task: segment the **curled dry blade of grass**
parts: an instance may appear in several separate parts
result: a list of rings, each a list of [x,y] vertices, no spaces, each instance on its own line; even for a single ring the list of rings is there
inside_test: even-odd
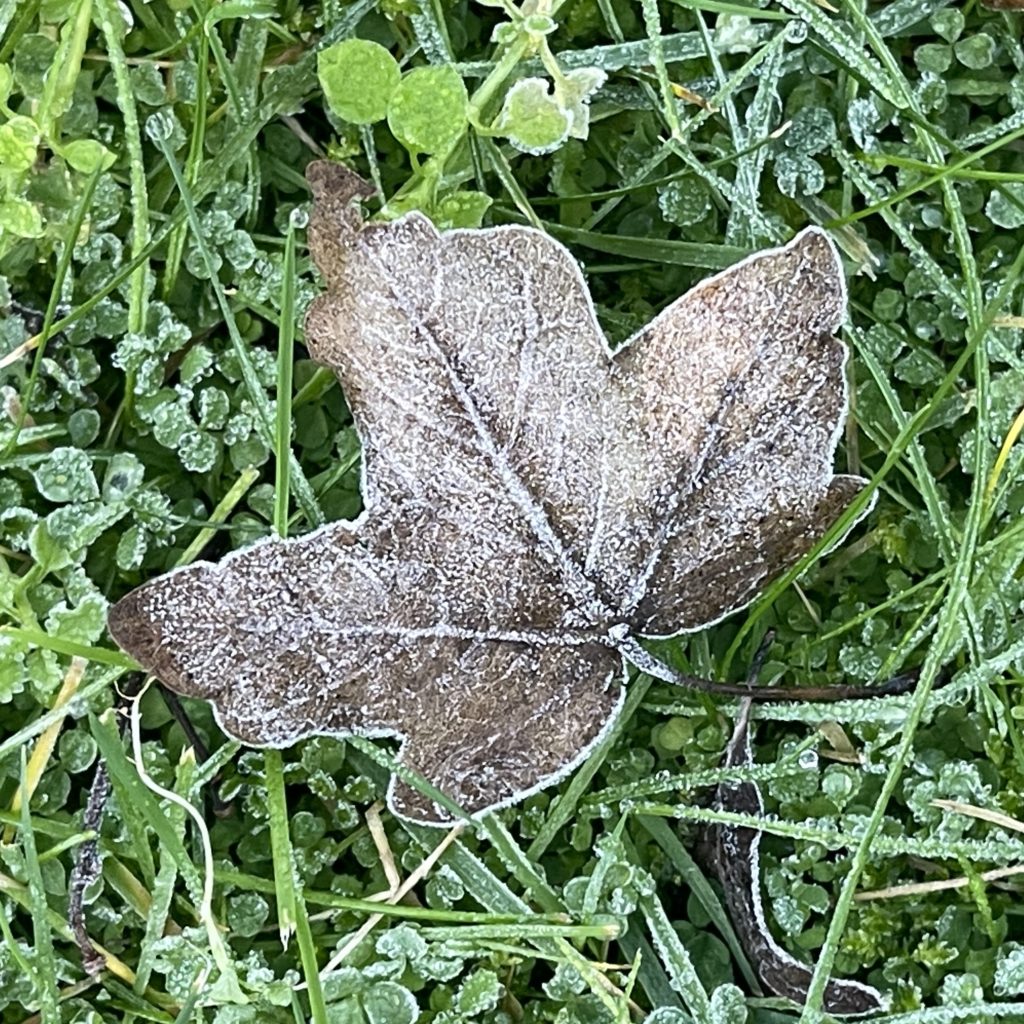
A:
[[[142,767],[137,701],[133,706],[133,733],[137,774],[124,758],[116,732],[97,723],[96,738],[122,792],[133,795],[120,803],[134,841],[133,848],[147,878],[147,889],[153,895],[142,916],[147,919],[148,943],[144,941],[140,955],[140,972],[134,974],[108,952],[101,950],[106,967],[132,983],[137,994],[145,992],[152,969],[151,945],[160,937],[163,928],[153,931],[154,923],[166,918],[173,894],[174,880],[180,873],[196,894],[200,881],[190,859],[161,811],[142,789],[135,788],[140,782],[185,809],[195,819],[206,853],[206,868],[199,905],[201,919],[206,925],[213,953],[228,982],[225,992],[243,1000],[231,960],[225,950],[212,914],[213,864],[205,824],[188,802],[152,781]],[[72,654],[77,660],[117,666],[116,674],[105,673],[77,692],[82,700],[107,688],[125,670],[135,666],[118,652],[72,644],[37,630],[7,628],[7,632],[50,650]],[[207,527],[200,531],[179,558],[180,565],[194,561],[259,475],[254,469],[243,471],[212,513]],[[58,731],[67,713],[66,702],[59,698],[50,711],[0,745],[0,757],[23,747],[33,735],[54,733],[46,746],[36,746],[49,756]],[[155,872],[144,827],[152,828],[172,855],[161,859],[159,872]],[[47,855],[54,855],[55,847]]]
[[[197,809],[181,795],[157,783],[145,769],[142,748],[139,705],[144,689],[133,700],[131,705],[130,728],[134,765],[138,778],[145,787],[184,811],[193,821],[202,848],[204,867],[197,910],[200,922],[205,929],[212,956],[219,971],[222,999],[227,1002],[244,1004],[248,1001],[241,991],[233,962],[226,948],[213,912],[213,892],[214,878],[212,845],[204,819]],[[186,863],[191,870],[188,874],[195,874],[194,866],[182,847],[176,860],[179,871]],[[168,826],[162,829],[156,826],[152,813],[149,813],[149,823],[166,842],[166,835],[177,836]],[[199,879],[193,879],[194,886]]]

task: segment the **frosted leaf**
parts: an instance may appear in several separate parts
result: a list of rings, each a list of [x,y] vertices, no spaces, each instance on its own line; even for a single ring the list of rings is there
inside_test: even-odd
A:
[[[567,138],[586,139],[589,131],[590,99],[606,81],[607,75],[601,68],[587,66],[574,69],[564,74],[553,85],[543,78],[523,78],[514,83],[507,93],[493,127],[494,131],[508,138],[517,149],[532,154],[547,153],[559,148]]]
[[[182,434],[177,444],[177,453],[184,467],[192,472],[205,473],[212,469],[217,457],[218,451],[217,443],[211,435],[192,429]]]
[[[1024,226],[1024,184],[1017,182],[1011,182],[1003,185],[1004,191],[993,190],[986,204],[985,213],[993,224],[1006,229],[1018,229]]]
[[[79,448],[61,447],[55,449],[34,469],[33,474],[38,491],[46,499],[55,503],[60,503],[97,498],[100,494],[89,456]]]
[[[459,989],[455,1002],[456,1008],[463,1017],[467,1018],[481,1015],[494,1009],[501,997],[502,987],[497,975],[493,971],[486,969],[479,969],[465,979]]]
[[[840,652],[839,662],[844,674],[862,680],[875,678],[876,673],[882,668],[883,660],[881,653],[866,647],[859,643],[853,642],[843,646]]]
[[[362,1021],[366,1024],[413,1024],[419,1015],[419,1009],[414,996],[403,986],[388,980],[367,983],[359,978],[359,991],[332,1006],[333,1019],[341,1021]]]
[[[691,1016],[682,1010],[675,1007],[662,1006],[655,1009],[644,1019],[643,1024],[691,1024],[692,1020]]]
[[[789,128],[782,136],[781,143],[795,154],[811,156],[828,150],[836,139],[836,128],[834,118],[829,110],[819,107],[805,107],[795,113]]]
[[[957,41],[954,46],[954,52],[960,63],[972,70],[983,70],[988,68],[992,63],[996,53],[997,45],[993,37],[983,32],[975,34]]]
[[[798,757],[797,762],[799,767],[807,771],[817,771],[819,764],[819,759],[816,751],[809,749],[802,752]]]
[[[396,60],[385,47],[374,41],[362,39],[345,39],[320,50],[317,60],[317,72],[328,106],[335,115],[354,124],[369,125],[385,118],[389,101],[401,80],[401,70]]]
[[[995,971],[994,990],[997,995],[1004,996],[1018,996],[1024,993],[1024,947],[1017,943],[1009,943],[1001,948],[999,953]]]
[[[606,73],[598,67],[584,67],[571,70],[566,73],[562,86],[562,99],[570,116],[570,136],[579,139],[588,138],[590,105],[591,98],[607,79]]]
[[[84,644],[94,644],[103,633],[108,603],[105,597],[97,592],[93,592],[80,601],[74,608],[69,608],[66,601],[61,601],[51,607],[45,622],[46,629],[66,640]]]
[[[155,142],[166,142],[173,139],[177,141],[176,136],[180,136],[181,132],[180,124],[170,111],[161,110],[152,114],[146,119],[145,130],[148,137]]]
[[[389,930],[381,935],[376,944],[376,951],[382,955],[393,960],[403,958],[414,963],[427,954],[427,943],[417,931],[407,924],[401,924]]]
[[[406,148],[415,153],[444,153],[460,139],[465,130],[468,98],[462,78],[449,64],[415,68],[403,77],[394,91],[388,105],[387,120],[392,133]]]
[[[958,1007],[972,1006],[984,1002],[984,989],[977,975],[972,972],[967,972],[963,974],[947,974],[942,980],[939,990],[939,998],[943,1006]],[[994,991],[998,994],[1003,994],[1000,989],[999,977],[997,965],[997,974],[994,983]],[[965,1015],[958,1014],[956,1019],[971,1019]]]
[[[879,105],[870,97],[860,97],[851,101],[847,109],[847,122],[852,136],[857,144],[866,150],[873,151],[877,145],[876,133],[885,127],[889,121],[889,117],[879,109]]]
[[[568,138],[574,123],[572,113],[559,102],[558,97],[550,93],[550,83],[544,78],[523,78],[516,82],[506,94],[502,108],[492,127],[497,133],[506,137],[519,150],[536,156],[556,150]]]
[[[937,35],[951,43],[956,41],[962,32],[965,25],[965,16],[959,9],[947,9],[936,10],[931,16],[930,21]]]
[[[568,1001],[575,995],[581,994],[586,988],[586,982],[575,965],[564,963],[558,963],[550,980],[542,984],[543,991],[550,999],[563,1002]]]
[[[715,31],[715,41],[719,52],[724,54],[752,52],[760,43],[760,37],[756,27],[752,23],[750,18],[745,15],[722,13],[717,19]]]
[[[146,532],[136,524],[131,524],[120,536],[115,553],[115,561],[119,568],[125,571],[137,570],[141,565],[148,546],[148,538]]]
[[[659,190],[658,205],[664,218],[677,226],[686,227],[698,223],[713,209],[713,201],[710,188],[705,182],[693,175],[689,175],[671,182]]]
[[[784,194],[791,197],[816,194],[822,191],[825,184],[825,174],[820,164],[811,157],[798,153],[783,151],[777,154],[774,161],[776,178],[780,191]]]
[[[708,1024],[745,1024],[748,1018],[745,996],[741,990],[732,984],[725,984],[717,986],[712,992],[709,1001]]]
[[[752,601],[763,585],[806,553],[861,490],[863,480],[832,474],[833,455],[845,413],[844,348],[832,335],[845,310],[845,290],[837,253],[823,231],[807,229],[784,248],[759,253],[677,299],[613,357],[602,335],[579,267],[564,246],[522,226],[440,233],[416,212],[393,222],[363,225],[351,201],[367,187],[338,165],[317,162],[308,171],[316,197],[309,247],[328,285],[307,314],[306,337],[312,356],[337,372],[363,445],[363,515],[294,540],[266,539],[215,564],[200,563],[149,582],[116,604],[108,621],[114,640],[176,691],[212,701],[225,732],[250,744],[284,746],[311,734],[401,737],[400,761],[473,814],[514,801],[565,776],[605,733],[621,706],[625,651],[637,652],[637,636],[670,636],[704,627]],[[407,782],[391,781],[391,810],[408,819],[438,824],[448,815]]]

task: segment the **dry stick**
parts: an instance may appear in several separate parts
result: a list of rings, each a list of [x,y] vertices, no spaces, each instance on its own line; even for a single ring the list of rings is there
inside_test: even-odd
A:
[[[886,898],[960,888],[970,884],[970,878],[962,876],[956,878],[898,885],[858,893],[853,898],[859,901]],[[936,799],[931,801],[932,806],[984,820],[1013,831],[1024,832],[1024,824],[1020,820],[993,810],[946,799]],[[1016,865],[979,873],[977,877],[983,881],[994,881],[1024,873],[1024,865]]]
[[[381,801],[377,801],[368,808],[365,816],[368,828],[378,854],[388,885],[387,891],[369,896],[369,900],[388,901],[401,885],[402,880],[395,861],[380,814],[383,805]]]
[[[38,347],[41,341],[44,322],[44,313],[13,300],[8,307],[10,311],[21,318],[30,336],[13,350],[0,357],[0,370],[15,363]],[[50,336],[48,340],[51,345],[66,343],[66,336],[61,331]],[[66,315],[68,311],[67,307],[58,306],[56,312],[60,315]]]
[[[971,879],[965,876],[958,876],[953,878],[925,882],[901,884],[873,890],[863,890],[854,896],[855,901],[866,901],[888,899],[904,896],[923,894],[966,887],[971,883]],[[979,873],[976,877],[983,882],[997,881],[1024,873],[1024,865],[1016,865],[1008,867],[995,869]]]
[[[454,826],[440,842],[398,888],[386,895],[386,902],[390,904],[397,903],[406,895],[428,874],[447,849],[461,834],[465,826],[461,823]],[[339,967],[383,918],[383,914],[372,914],[320,971],[321,979],[325,979]]]
[[[78,847],[69,882],[69,898],[68,919],[81,954],[83,966],[88,974],[95,975],[103,971],[106,960],[89,936],[84,915],[84,895],[86,888],[100,876],[102,865],[99,850],[99,836],[105,807],[111,788],[109,775],[104,764],[98,761],[91,785],[84,818],[84,827],[95,834]],[[125,710],[134,694],[141,688],[142,673],[133,673],[126,680],[120,692],[121,712]],[[118,718],[119,731],[123,737],[128,721],[122,713]]]
[[[99,834],[106,802],[110,794],[111,784],[105,765],[101,762],[97,766],[89,793],[84,820],[84,826],[95,834],[79,847],[70,876],[68,918],[80,952],[84,969],[91,976],[99,975],[105,965],[105,959],[91,940],[85,923],[83,903],[85,889],[99,877],[101,872],[101,859],[99,853]]]

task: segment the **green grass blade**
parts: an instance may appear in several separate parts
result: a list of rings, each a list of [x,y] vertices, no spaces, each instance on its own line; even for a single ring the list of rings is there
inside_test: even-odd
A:
[[[675,990],[679,993],[695,1021],[706,1021],[710,1019],[710,1006],[707,994],[694,968],[690,957],[670,922],[660,901],[654,896],[643,896],[639,905],[645,920],[654,946]]]
[[[202,230],[192,193],[184,179],[180,168],[165,139],[158,134],[154,140],[171,170],[182,198],[192,230],[192,239],[199,249],[210,273],[210,280],[219,306],[251,400],[257,413],[257,422],[262,439],[269,449],[273,450],[275,437],[274,417],[265,391],[258,377],[246,344],[239,331],[222,286],[217,278],[216,266]],[[290,469],[297,500],[311,525],[317,526],[323,524],[323,516],[315,495],[296,459],[292,454]]]
[[[296,277],[294,224],[290,223],[286,237],[282,271],[281,316],[278,339],[277,380],[275,411],[275,489],[274,528],[279,537],[287,537],[289,511],[291,448],[292,398],[292,375],[294,356],[295,328],[295,285]]]
[[[296,934],[314,1024],[326,1024],[327,1018],[323,991],[319,976],[316,950],[309,924],[308,912],[296,876],[296,865],[290,837],[288,809],[284,783],[283,762],[279,749],[267,749],[264,753],[264,776],[267,789],[268,813],[278,918],[278,929],[282,943],[286,948],[292,935]]]
[[[53,941],[45,888],[29,809],[30,801],[26,799],[21,802],[19,836],[24,858],[28,895],[32,913],[35,962],[36,969],[33,973],[42,1024],[60,1024],[59,997],[57,984],[58,970]],[[25,752],[23,748],[20,769],[20,787],[22,792],[28,792],[27,767]]]

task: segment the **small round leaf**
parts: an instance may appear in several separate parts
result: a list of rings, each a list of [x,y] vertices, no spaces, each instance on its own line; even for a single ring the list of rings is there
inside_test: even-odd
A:
[[[80,449],[68,447],[56,448],[35,470],[33,474],[38,491],[47,500],[56,503],[90,500],[99,497],[99,490],[89,456]]]
[[[360,1000],[363,1018],[369,1024],[413,1024],[420,1013],[414,996],[407,989],[393,982],[383,981],[375,984],[362,995]]]
[[[370,124],[384,119],[388,110],[388,105],[401,80],[401,72],[395,59],[385,47],[373,41],[360,39],[348,39],[321,50],[318,56],[318,76],[329,108],[338,117],[355,124]]]
[[[39,209],[32,203],[27,200],[17,196],[10,196],[0,202],[0,228],[18,238],[33,238],[40,237],[44,231],[43,221]]]
[[[96,758],[97,748],[96,742],[89,733],[75,730],[63,733],[59,742],[59,756],[62,766],[69,772],[76,773],[84,771],[92,765]]]
[[[993,62],[997,49],[996,41],[990,36],[984,33],[980,33],[960,39],[954,46],[955,54],[960,63],[971,70],[982,70],[989,67]]]
[[[77,409],[68,419],[68,433],[73,445],[78,448],[85,448],[95,440],[99,433],[101,422],[100,414],[95,409]]]
[[[572,116],[549,91],[549,82],[540,78],[525,78],[516,82],[506,95],[502,109],[494,125],[495,130],[509,139],[514,147],[529,154],[540,155],[554,151],[568,138],[572,122]]]
[[[704,181],[693,175],[689,175],[670,182],[659,191],[658,203],[663,216],[667,221],[678,226],[685,227],[698,223],[712,210],[713,204],[710,188]]]
[[[47,632],[62,639],[79,643],[91,644],[96,642],[105,629],[107,616],[108,602],[102,594],[92,592],[72,608],[64,601],[58,602],[50,611],[45,621]]]
[[[11,173],[20,173],[26,171],[34,164],[41,136],[37,125],[31,118],[17,114],[0,127],[0,164]]]
[[[415,153],[441,153],[452,147],[466,129],[468,96],[462,79],[453,68],[446,66],[416,68],[403,77],[388,106],[387,120],[392,132],[406,148]]]
[[[115,161],[114,154],[99,142],[93,139],[81,139],[71,141],[63,146],[60,151],[61,155],[74,170],[87,174],[92,174],[99,166],[104,170],[109,169]]]
[[[479,228],[486,212],[493,202],[490,196],[480,192],[468,190],[444,197],[437,205],[432,218],[437,226],[443,229],[458,228]]]
[[[502,986],[497,975],[489,969],[480,969],[469,975],[462,984],[456,999],[456,1006],[459,1012],[466,1017],[479,1016],[493,1009],[497,1005],[502,993]]]
[[[138,569],[141,565],[148,546],[148,538],[146,532],[136,524],[131,524],[121,535],[116,548],[115,557],[116,564],[123,570],[128,571]]]
[[[985,212],[991,223],[999,227],[1011,230],[1017,230],[1024,226],[1024,183],[1018,182],[1009,182],[1003,185],[1003,191],[992,191],[985,207]]]

